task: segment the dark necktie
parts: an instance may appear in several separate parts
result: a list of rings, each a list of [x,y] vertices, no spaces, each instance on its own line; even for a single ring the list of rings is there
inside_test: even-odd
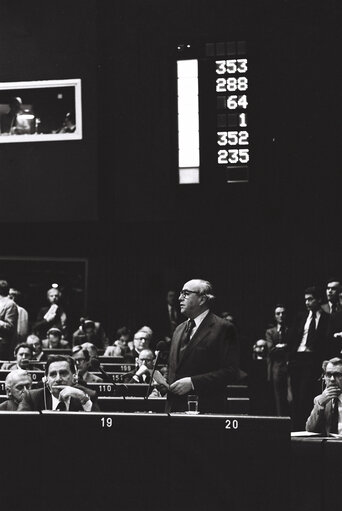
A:
[[[316,322],[315,320],[316,316],[316,312],[312,311],[312,316],[308,331],[307,339],[306,341],[306,345],[305,345],[307,349],[312,350],[312,348],[313,348],[316,336]]]
[[[189,319],[187,323],[186,327],[182,336],[180,344],[180,356],[182,356],[183,352],[186,348],[189,343],[191,334],[193,329],[195,326],[195,322],[193,319]]]
[[[337,304],[332,303],[331,305],[331,309],[330,313],[333,314],[337,311]]]
[[[331,425],[330,432],[333,433],[338,433],[338,429],[339,411],[339,402],[338,398],[333,398],[332,402],[332,406]]]
[[[64,401],[60,401],[57,406],[56,409],[56,410],[61,411],[66,411],[66,405]]]

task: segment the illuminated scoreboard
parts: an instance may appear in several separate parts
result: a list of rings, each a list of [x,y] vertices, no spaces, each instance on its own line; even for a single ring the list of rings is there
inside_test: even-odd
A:
[[[177,52],[178,141],[179,184],[196,184],[203,181],[202,176],[211,177],[217,182],[248,182],[250,161],[250,140],[248,122],[248,93],[249,87],[247,45],[245,41],[226,41],[228,42],[194,44],[190,43],[178,45]]]

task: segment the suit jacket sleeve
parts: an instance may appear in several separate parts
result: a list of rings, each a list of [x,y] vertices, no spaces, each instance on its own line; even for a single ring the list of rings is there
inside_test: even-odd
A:
[[[217,364],[217,369],[211,370],[205,373],[191,376],[191,378],[195,391],[202,392],[210,392],[215,390],[224,388],[228,383],[232,383],[238,379],[238,364],[239,354],[237,338],[235,327],[225,322],[226,323],[220,323],[215,340],[215,353]]]
[[[308,419],[306,423],[306,431],[324,434],[327,428],[327,412],[330,410],[326,407],[332,406],[328,403],[325,408],[318,405],[318,402],[321,395],[315,397],[314,402],[314,406]]]
[[[12,303],[7,303],[3,310],[2,318],[0,320],[0,335],[5,335],[6,337],[10,334],[11,335],[15,333],[17,324],[18,316],[18,311],[17,307],[14,302]]]
[[[22,401],[20,402],[18,407],[18,411],[34,411],[34,407],[33,402],[31,395],[29,391],[25,391]]]

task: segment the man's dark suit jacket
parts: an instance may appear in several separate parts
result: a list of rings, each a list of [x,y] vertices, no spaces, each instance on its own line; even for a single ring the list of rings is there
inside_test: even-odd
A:
[[[18,405],[17,403],[10,399],[7,399],[7,400],[0,404],[0,411],[17,411]]]
[[[189,392],[199,396],[199,412],[224,413],[226,408],[226,384],[233,383],[238,377],[238,345],[235,327],[213,313],[209,312],[202,322],[185,349],[180,360],[178,355],[181,340],[188,322],[184,322],[176,328],[172,338],[168,371],[168,383],[171,384],[175,381],[185,377],[191,377],[194,390]],[[166,412],[187,410],[187,395],[181,396],[168,392]]]
[[[330,315],[321,310],[321,316],[316,330],[316,334],[312,349],[313,356],[318,364],[331,356],[334,351],[335,346],[330,341],[328,338],[328,333],[330,322]],[[290,352],[290,360],[296,358],[297,351],[303,337],[304,327],[309,314],[309,311],[298,316],[288,336],[288,341]]]
[[[320,395],[314,398],[314,406],[308,419],[306,423],[306,430],[310,432],[320,433],[326,436],[330,434],[332,418],[332,408],[333,402],[331,399],[324,408],[319,406],[317,402],[321,396]]]
[[[321,305],[321,309],[325,312],[331,315],[330,308],[328,301],[327,303]],[[337,301],[336,307],[336,311],[333,315],[337,312],[342,310],[342,307],[340,303],[338,302]]]
[[[32,390],[26,392],[23,399],[19,405],[18,411],[31,411],[52,410],[52,397],[50,391],[46,388],[40,388]],[[83,411],[83,408],[79,400],[71,397],[69,411]],[[92,401],[92,411],[100,411],[98,405]]]

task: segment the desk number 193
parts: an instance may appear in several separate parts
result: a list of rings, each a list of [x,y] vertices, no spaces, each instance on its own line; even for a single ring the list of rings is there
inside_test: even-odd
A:
[[[112,418],[108,417],[107,418],[103,417],[101,419],[101,424],[103,428],[111,428],[113,424],[113,422]]]
[[[233,420],[227,419],[226,418],[225,425],[225,429],[238,429],[239,425],[239,424],[238,420],[234,419]]]

